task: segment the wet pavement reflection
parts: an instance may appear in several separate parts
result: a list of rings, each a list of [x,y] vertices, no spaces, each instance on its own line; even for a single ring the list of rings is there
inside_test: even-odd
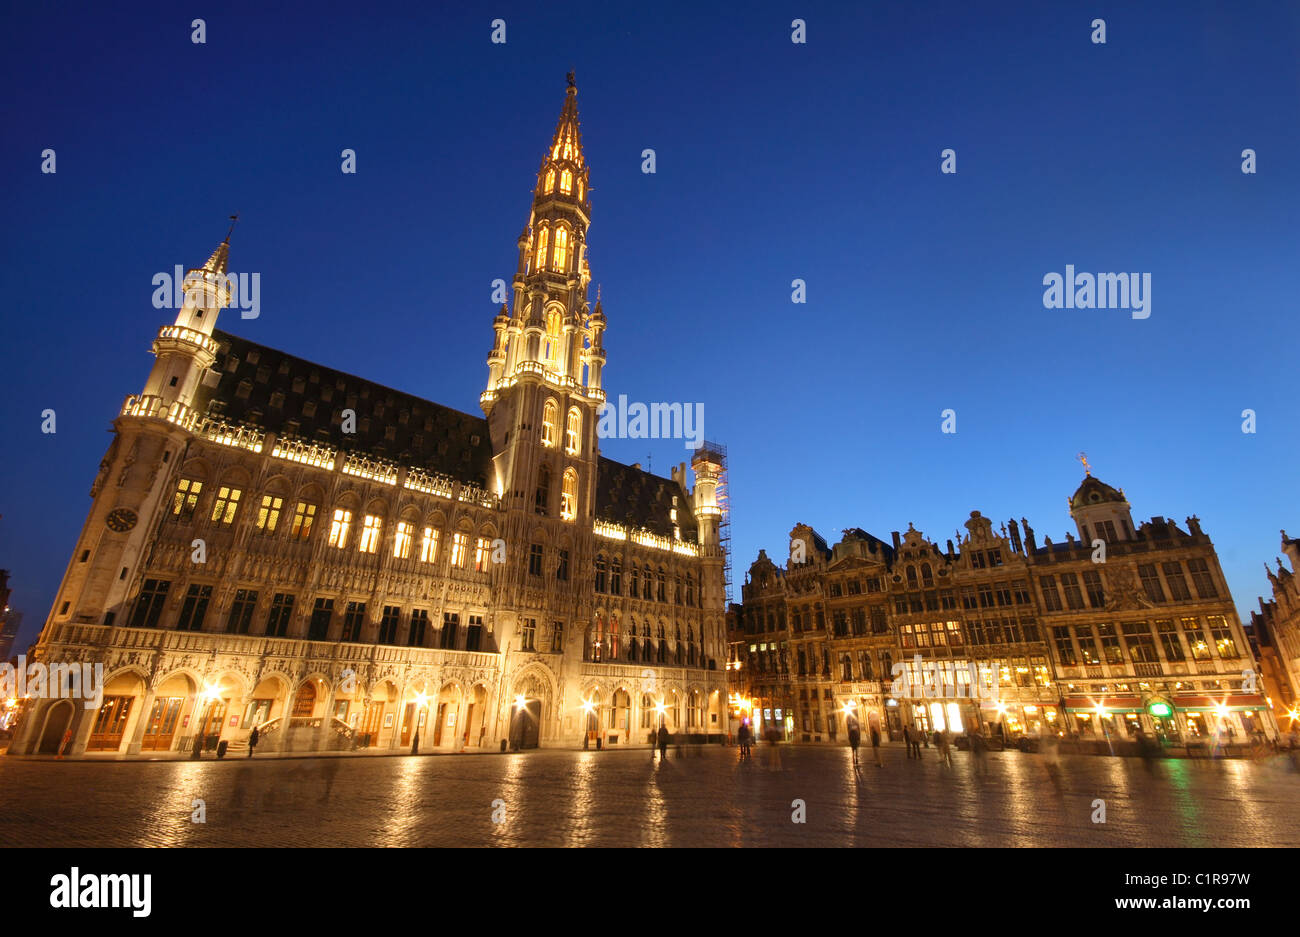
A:
[[[941,765],[932,749],[919,761],[907,759],[902,746],[887,749],[883,768],[868,760],[854,767],[848,748],[758,746],[750,761],[740,762],[737,748],[685,748],[661,762],[645,750],[590,752],[544,750],[504,755],[132,763],[30,761],[0,757],[0,846],[647,846],[651,847],[874,846],[1300,846],[1300,818],[1291,807],[1300,779],[1291,759],[1159,761],[1080,756],[1052,759],[1020,752],[988,753],[982,767],[968,752],[955,752],[952,766]],[[1105,823],[1094,822],[1096,800],[1105,800]]]

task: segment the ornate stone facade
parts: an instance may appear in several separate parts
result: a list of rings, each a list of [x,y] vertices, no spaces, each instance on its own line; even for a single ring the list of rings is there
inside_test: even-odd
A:
[[[832,548],[806,524],[791,530],[791,563],[783,570],[761,552],[728,619],[733,700],[763,727],[800,741],[836,741],[849,710],[880,726],[883,734],[898,738],[904,725],[992,732],[1008,736],[1053,734],[1105,742],[1136,737],[1138,730],[1176,743],[1221,735],[1241,742],[1258,731],[1273,736],[1277,729],[1253,675],[1257,669],[1212,545],[1193,516],[1184,530],[1161,516],[1134,528],[1124,494],[1088,475],[1069,501],[1079,538],[1037,546],[1032,527],[1012,520],[996,531],[990,520],[972,511],[964,535],[942,548],[912,528],[889,544],[853,528]]]
[[[223,742],[241,749],[257,725],[261,749],[495,749],[501,746],[643,744],[659,725],[701,739],[725,733],[724,578],[715,490],[722,460],[707,444],[695,452],[691,487],[684,462],[666,478],[604,458],[598,446],[606,319],[600,302],[587,308],[589,191],[572,78],[558,125],[541,167],[513,281],[513,302],[496,316],[483,418],[465,414],[216,330],[217,315],[229,304],[228,239],[184,280],[184,306],[154,342],[155,364],[141,394],[129,396],[113,423],[114,436],[91,490],[92,506],[35,653],[44,661],[88,660],[104,665],[104,704],[92,711],[66,700],[30,700],[12,752],[56,751],[70,732],[69,753],[174,751]]]

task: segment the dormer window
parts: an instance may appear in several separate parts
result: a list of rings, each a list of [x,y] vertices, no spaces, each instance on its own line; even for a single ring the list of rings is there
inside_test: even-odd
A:
[[[570,170],[566,169],[561,173],[560,182],[560,188],[562,193],[567,195],[571,194],[573,185],[573,175]],[[569,154],[569,150],[566,144],[565,153],[566,160]]]

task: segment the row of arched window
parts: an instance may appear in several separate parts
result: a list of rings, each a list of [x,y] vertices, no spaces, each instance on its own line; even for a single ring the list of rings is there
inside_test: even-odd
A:
[[[582,417],[577,407],[570,407],[567,413],[565,423],[565,452],[571,455],[578,455],[581,450],[582,426]],[[544,445],[553,449],[557,444],[559,407],[554,399],[549,399],[544,403],[541,440]]]
[[[576,470],[571,467],[566,469],[563,475],[560,496],[560,518],[567,521],[573,521],[576,517],[578,478]],[[535,496],[535,513],[549,517],[552,486],[552,474],[549,466],[543,463],[538,470],[538,478]]]
[[[679,666],[704,666],[705,658],[697,644],[693,627],[688,625],[685,641],[680,626],[675,627],[675,636],[670,644],[665,625],[661,623],[657,627],[646,621],[639,626],[632,619],[626,632],[621,631],[617,618],[610,620],[601,614],[587,627],[584,643],[584,661],[592,662],[637,661],[650,663],[675,664]]]
[[[533,247],[532,270],[551,270],[564,273],[568,271],[571,259],[576,258],[576,237],[572,235],[567,224],[559,222],[554,225],[553,236],[551,226],[543,222],[538,225],[535,233]]]
[[[628,568],[628,597],[668,603],[667,574],[662,566],[655,571],[647,564],[640,566],[631,561]],[[622,559],[616,556],[609,559],[602,553],[597,555],[595,562],[595,592],[619,596],[623,594],[623,570]],[[672,600],[674,604],[696,607],[696,588],[693,574],[688,573],[685,577],[674,574]]]

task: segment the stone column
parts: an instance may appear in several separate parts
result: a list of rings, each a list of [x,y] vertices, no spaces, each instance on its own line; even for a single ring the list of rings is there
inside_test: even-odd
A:
[[[147,728],[155,697],[154,689],[146,689],[142,697],[137,697],[135,702],[140,705],[135,725],[131,733],[126,751],[126,755],[138,755],[141,750],[143,735]]]

